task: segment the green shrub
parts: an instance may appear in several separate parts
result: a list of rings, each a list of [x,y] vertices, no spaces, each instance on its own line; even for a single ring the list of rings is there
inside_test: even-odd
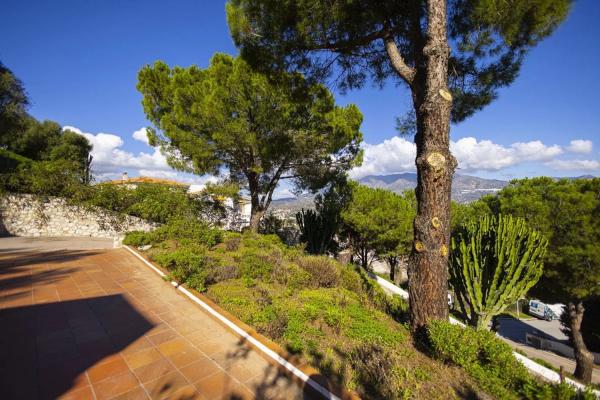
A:
[[[206,271],[199,271],[192,274],[185,279],[185,283],[189,288],[199,291],[197,292],[202,292],[206,291],[207,287],[206,278]]]
[[[187,247],[201,245],[211,248],[222,241],[223,233],[221,230],[209,227],[205,224],[197,220],[193,220],[174,219],[154,230],[150,232],[142,232],[136,231],[127,233],[123,243],[130,245],[139,246],[149,244],[153,244],[170,240],[174,240],[183,246]]]
[[[138,247],[150,244],[153,242],[152,235],[147,232],[139,231],[132,231],[127,233],[123,241],[124,244],[132,246]]]
[[[202,244],[210,248],[221,242],[223,235],[222,231],[218,229],[208,227],[206,224],[194,219],[173,219],[166,224],[161,226],[152,233],[156,236],[156,240],[177,240],[182,242]]]
[[[358,340],[364,343],[368,343],[394,345],[404,342],[405,337],[397,331],[391,329],[385,324],[382,313],[365,307],[359,304],[350,304],[344,309],[349,321],[349,324],[347,332],[347,336]]]
[[[461,366],[480,384],[482,388],[499,399],[528,399],[545,400],[586,398],[587,394],[577,394],[575,390],[567,385],[557,385],[547,384],[536,380],[514,356],[509,345],[496,337],[494,333],[456,325],[443,321],[432,321],[428,327],[428,336],[433,355],[439,359]]]
[[[5,191],[27,193],[41,196],[57,196],[70,197],[82,188],[81,179],[80,168],[78,164],[72,161],[59,159],[52,161],[35,161],[27,162],[21,161],[12,173],[2,174],[0,181]]]
[[[127,208],[126,212],[131,215],[137,216],[144,219],[161,223],[166,223],[174,219],[197,219],[202,209],[202,205],[200,201],[186,193],[186,188],[182,188],[163,185],[149,184],[138,185],[133,192],[136,201]]]
[[[273,269],[273,265],[270,261],[267,253],[250,249],[244,249],[241,254],[235,257],[235,258],[239,265],[239,270],[242,277],[247,280],[262,279],[260,280],[271,281],[271,277]]]
[[[299,266],[310,274],[311,278],[310,283],[312,287],[337,287],[340,281],[340,272],[338,267],[338,263],[325,256],[302,256],[297,259],[296,262]]]
[[[127,211],[136,201],[135,190],[130,189],[125,187],[111,184],[99,184],[97,185],[84,187],[70,200],[76,204],[82,204],[87,206],[98,207],[119,213],[127,213]]]
[[[235,251],[238,249],[241,241],[241,237],[239,235],[231,236],[233,235],[228,235],[228,236],[224,241],[225,245],[225,249],[230,252]]]
[[[273,279],[280,284],[285,286],[290,291],[296,291],[308,287],[312,276],[307,272],[296,265],[288,262],[282,262],[274,266],[272,273]]]
[[[198,220],[203,211],[210,205],[200,198],[187,194],[185,188],[171,186],[159,184],[138,184],[134,189],[123,185],[105,184],[99,184],[91,186],[81,186],[78,191],[71,196],[71,203],[104,208],[116,212],[131,215],[162,224],[175,220]]]
[[[211,266],[207,271],[206,279],[206,283],[210,285],[216,283],[228,280],[233,279],[239,278],[240,274],[238,267],[235,265],[230,264],[222,265],[217,264]]]
[[[389,351],[376,344],[368,343],[364,343],[354,348],[350,354],[350,359],[354,373],[354,378],[367,393],[376,393],[385,399],[404,399],[408,393],[401,371],[395,366],[398,365],[396,354]]]
[[[357,273],[357,269],[354,265],[348,264],[349,265],[344,265],[340,268],[341,274],[341,280],[340,285],[344,288],[350,291],[355,293],[359,293],[363,291],[363,281],[361,278],[361,274]]]
[[[171,278],[179,283],[185,283],[191,288],[200,291],[206,290],[207,266],[211,260],[203,254],[200,254],[196,251],[191,250],[187,248],[183,248],[170,252],[158,253],[154,258],[158,264],[167,269]]]

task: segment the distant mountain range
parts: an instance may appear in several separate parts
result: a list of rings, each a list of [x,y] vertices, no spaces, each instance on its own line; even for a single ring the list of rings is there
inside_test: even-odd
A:
[[[455,174],[452,187],[452,199],[460,203],[466,203],[477,199],[486,194],[492,194],[500,190],[509,183],[506,181],[491,179],[486,179],[472,176]],[[397,193],[401,193],[415,188],[417,183],[417,177],[416,173],[399,173],[401,174],[381,175],[372,175],[361,178],[359,182],[370,187],[387,189]]]
[[[486,194],[492,194],[498,191],[508,184],[508,181],[486,179],[465,175],[455,175],[454,178],[452,192],[452,199],[460,203],[466,203],[477,199]],[[373,175],[365,176],[357,181],[369,187],[387,189],[397,193],[401,193],[415,188],[417,183],[417,177],[416,173],[399,173],[401,174],[381,175]],[[297,197],[278,199],[272,201],[272,208],[275,210],[284,210],[289,212],[298,211],[303,208],[312,208],[314,196],[309,194]]]
[[[461,203],[468,203],[478,199],[485,195],[496,193],[507,185],[508,181],[492,179],[487,179],[466,175],[455,174],[452,187],[452,200]],[[417,177],[416,173],[398,173],[400,174],[380,175],[373,175],[365,176],[357,181],[369,187],[387,189],[397,193],[401,193],[415,188],[417,183]],[[285,212],[296,212],[303,208],[312,208],[314,196],[309,194],[296,197],[273,200],[272,205],[273,210],[281,210]],[[565,179],[588,179],[595,178],[591,174],[577,177],[567,178]]]

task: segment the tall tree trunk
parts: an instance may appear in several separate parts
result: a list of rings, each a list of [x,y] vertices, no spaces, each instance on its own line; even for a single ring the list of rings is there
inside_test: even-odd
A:
[[[417,72],[413,88],[413,99],[417,120],[417,132],[415,136],[417,151],[416,157],[417,177],[416,197],[418,205],[417,214],[414,223],[414,244],[408,271],[409,283],[411,329],[416,333],[422,332],[430,320],[448,318],[447,294],[447,269],[450,229],[450,201],[452,177],[456,166],[456,161],[449,151],[449,129],[452,98],[447,86],[448,57],[450,50],[447,39],[446,26],[446,0],[428,0],[427,5],[427,32],[425,44],[422,50],[422,59],[417,61]]]
[[[251,208],[249,225],[249,229],[253,232],[257,233],[260,225],[260,221],[264,215],[265,211],[261,203],[259,194],[258,175],[254,172],[249,172],[247,176],[249,187],[251,204]]]
[[[256,208],[254,204],[251,204],[251,209],[250,222],[249,229],[253,232],[258,232],[260,224],[260,222],[266,211],[261,208],[261,207],[257,205]]]
[[[390,268],[390,272],[389,276],[391,281],[395,283],[396,282],[395,277],[396,279],[396,269],[398,262],[396,258],[394,257],[389,257],[388,259],[388,263]]]
[[[581,331],[581,326],[585,310],[581,301],[575,304],[571,301],[568,305],[568,309],[571,334],[571,339],[575,354],[576,366],[574,376],[586,384],[590,384],[592,378],[594,357],[592,353],[587,349]]]

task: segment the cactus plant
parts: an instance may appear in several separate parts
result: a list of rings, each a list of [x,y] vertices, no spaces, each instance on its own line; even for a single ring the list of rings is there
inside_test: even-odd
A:
[[[329,251],[335,251],[335,243],[334,238],[338,224],[333,220],[334,216],[326,212],[319,212],[310,209],[306,210],[302,209],[302,211],[296,214],[296,219],[301,232],[300,237],[300,241],[306,244],[306,251],[311,254],[323,254]]]
[[[548,241],[538,232],[529,228],[523,219],[500,215],[498,217],[487,215],[476,221],[469,221],[457,229],[451,240],[451,254],[449,266],[450,274],[450,283],[454,291],[464,318],[469,324],[479,329],[487,329],[492,318],[501,313],[510,305],[526,294],[529,289],[536,283],[542,274],[543,260]]]

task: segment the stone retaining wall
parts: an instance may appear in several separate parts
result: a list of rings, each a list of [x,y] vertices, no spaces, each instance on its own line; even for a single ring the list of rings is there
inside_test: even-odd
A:
[[[0,235],[24,236],[29,237],[88,237],[121,239],[125,232],[136,230],[145,231],[153,230],[158,225],[136,217],[122,215],[98,208],[68,205],[65,199],[59,198],[40,199],[34,196],[25,194],[8,194],[0,199]]]

